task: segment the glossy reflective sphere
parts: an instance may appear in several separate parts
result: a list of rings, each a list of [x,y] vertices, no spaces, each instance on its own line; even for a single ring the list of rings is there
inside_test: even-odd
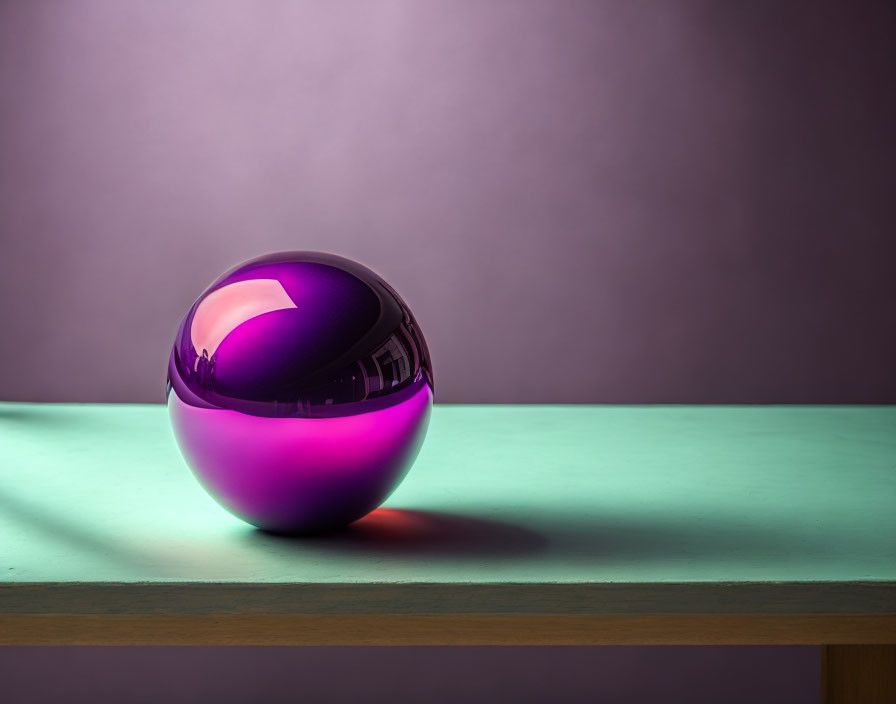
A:
[[[193,304],[178,330],[168,367],[168,407],[174,433],[185,459],[205,489],[227,509],[249,523],[268,530],[295,533],[324,531],[346,525],[377,507],[403,479],[423,443],[432,404],[432,371],[426,344],[412,313],[394,290],[368,268],[338,256],[310,252],[286,252],[249,260],[221,276]]]

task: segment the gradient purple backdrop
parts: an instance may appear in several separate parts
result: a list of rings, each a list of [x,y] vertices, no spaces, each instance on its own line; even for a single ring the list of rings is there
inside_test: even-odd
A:
[[[431,345],[441,402],[896,402],[896,204],[893,169],[896,160],[895,9],[892,3],[516,0],[423,2],[84,1],[0,3],[0,400],[164,401],[165,362],[179,321],[201,289],[230,265],[264,252],[301,249],[337,252],[373,267],[409,301]],[[401,674],[400,650],[196,651],[183,661],[177,651],[8,649],[0,657],[10,690],[23,701],[53,701],[62,689],[71,700],[139,701],[147,682],[161,695],[241,697],[239,687],[218,675],[248,656],[270,675],[269,696],[290,696],[296,683],[313,693],[324,683],[306,674],[326,667],[379,679],[378,692],[428,695],[430,701],[549,691],[589,701],[596,692],[633,701],[816,700],[818,649],[670,649],[611,649],[410,650],[411,679],[391,686],[381,672]],[[180,663],[185,667],[176,690],[160,684]],[[104,679],[109,663],[117,663],[119,679]],[[467,683],[471,662],[485,663]],[[437,651],[437,667],[419,665]]]
[[[0,399],[162,402],[166,358],[179,320],[199,292],[224,269],[251,256],[282,249],[327,250],[362,261],[392,283],[413,308],[430,342],[441,402],[896,402],[896,188],[896,107],[893,3],[592,2],[534,0],[431,2],[89,2],[2,2],[0,12]]]
[[[137,647],[124,648],[96,647],[37,647],[0,649],[0,672],[6,693],[13,693],[13,704],[123,704],[186,704],[317,703],[530,704],[619,704],[817,704],[820,698],[820,659],[817,648],[801,646],[543,647],[215,647]]]

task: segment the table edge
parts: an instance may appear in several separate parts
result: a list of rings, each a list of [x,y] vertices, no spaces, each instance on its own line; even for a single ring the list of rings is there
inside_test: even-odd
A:
[[[523,645],[757,645],[896,644],[896,614],[861,615],[831,614],[654,614],[650,615],[616,614],[9,614],[0,616],[0,646],[177,646],[342,646]]]
[[[586,582],[562,583],[477,583],[473,582],[339,583],[137,582],[0,582],[0,614],[461,614],[595,614],[896,614],[896,581],[819,582],[690,582],[654,583]]]

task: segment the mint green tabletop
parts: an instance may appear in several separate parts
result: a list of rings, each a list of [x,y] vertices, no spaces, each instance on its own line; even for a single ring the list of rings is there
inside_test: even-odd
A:
[[[164,406],[128,405],[0,404],[0,583],[28,583],[344,583],[594,583],[881,582],[896,583],[896,407],[830,407],[584,406],[440,405],[435,408],[427,440],[414,468],[382,509],[344,531],[329,536],[290,539],[260,532],[222,510],[197,484],[176,449]]]

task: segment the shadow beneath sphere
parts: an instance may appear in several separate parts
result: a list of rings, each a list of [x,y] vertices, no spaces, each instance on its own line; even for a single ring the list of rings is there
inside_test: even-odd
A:
[[[513,560],[518,564],[530,564],[553,574],[572,574],[577,579],[603,579],[605,568],[614,571],[646,568],[650,574],[740,574],[772,569],[777,574],[793,574],[854,559],[841,539],[829,528],[792,523],[784,516],[772,523],[710,512],[660,511],[637,506],[623,510],[568,515],[532,512],[493,519],[446,512],[381,508],[338,532],[309,536],[283,536],[252,529],[245,538],[254,546],[280,555],[321,558],[362,557],[381,562],[384,568],[399,570],[430,563],[472,560],[483,566],[483,560]],[[876,546],[866,546],[865,554],[890,551],[883,537]]]
[[[511,523],[442,512],[388,508],[380,508],[337,532],[304,536],[291,536],[256,530],[249,535],[252,541],[282,548],[293,548],[297,550],[320,549],[333,554],[359,553],[425,557],[429,559],[442,557],[449,558],[469,556],[514,557],[541,551],[547,546],[547,540],[541,534]]]

